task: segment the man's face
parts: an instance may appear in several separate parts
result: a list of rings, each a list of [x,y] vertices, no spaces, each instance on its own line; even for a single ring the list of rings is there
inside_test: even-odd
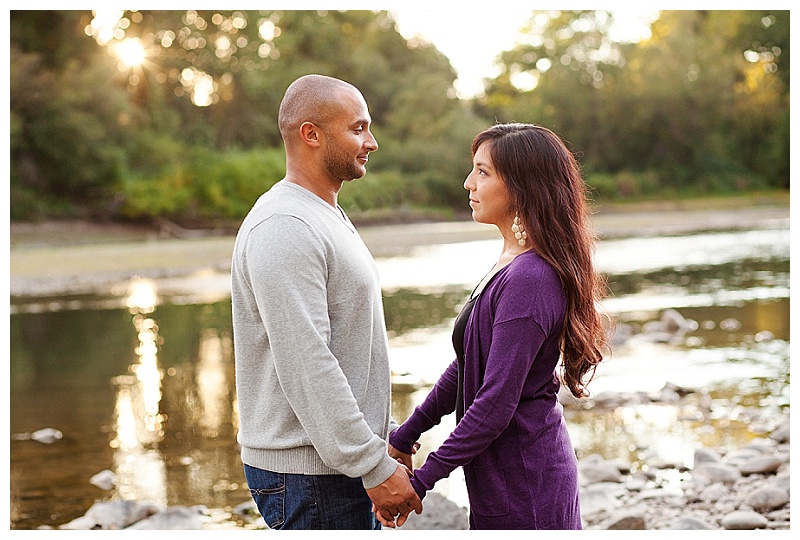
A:
[[[328,125],[321,127],[325,135],[325,140],[323,158],[325,166],[331,176],[339,181],[350,181],[364,176],[369,153],[378,149],[378,144],[369,129],[371,121],[367,106],[362,96],[355,91],[344,93],[342,97],[342,110]]]

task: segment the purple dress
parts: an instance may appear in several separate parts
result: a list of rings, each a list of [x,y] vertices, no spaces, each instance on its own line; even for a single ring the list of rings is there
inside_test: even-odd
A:
[[[577,462],[557,397],[559,385],[555,370],[560,358],[559,340],[566,308],[565,293],[553,268],[536,253],[529,251],[520,255],[494,275],[476,300],[465,330],[463,381],[464,415],[446,441],[415,472],[411,483],[421,498],[441,479],[447,477],[456,467],[463,466],[470,502],[470,528],[475,529],[581,529]],[[406,422],[390,435],[391,445],[407,454],[421,434],[440,422],[441,418],[455,410],[458,391],[458,366],[455,360],[446,370],[427,397]]]

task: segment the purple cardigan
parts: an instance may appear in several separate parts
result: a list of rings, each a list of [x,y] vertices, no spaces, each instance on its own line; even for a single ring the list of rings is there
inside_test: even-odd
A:
[[[520,255],[493,276],[477,300],[466,327],[464,389],[465,415],[438,450],[429,454],[424,465],[415,470],[412,485],[421,498],[441,479],[447,477],[456,467],[463,466],[469,496],[471,529],[581,529],[577,463],[557,397],[559,385],[555,370],[560,358],[559,340],[566,308],[565,293],[553,268],[536,253],[529,251]],[[457,389],[457,364],[454,360],[448,367],[422,404],[418,406],[408,420],[390,435],[390,443],[400,451],[410,453],[411,446],[421,434],[440,422],[442,416],[454,412]]]

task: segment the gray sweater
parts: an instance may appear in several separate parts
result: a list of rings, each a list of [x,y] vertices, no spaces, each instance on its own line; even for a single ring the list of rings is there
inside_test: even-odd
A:
[[[385,440],[396,424],[391,420],[391,380],[381,292],[377,270],[373,258],[341,208],[334,208],[303,187],[282,180],[261,196],[243,222],[236,239],[232,262],[232,300],[237,394],[240,423],[238,437],[244,464],[275,472],[309,474],[340,474],[361,478],[366,489],[386,481],[398,464],[388,456]]]

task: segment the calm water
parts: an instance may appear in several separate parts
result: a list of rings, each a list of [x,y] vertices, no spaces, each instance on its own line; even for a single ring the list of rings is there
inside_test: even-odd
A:
[[[230,508],[249,499],[235,442],[236,416],[228,275],[206,274],[180,280],[135,280],[109,298],[12,299],[10,329],[10,514],[12,530],[56,526],[84,514],[95,501],[116,498],[150,500],[166,505],[205,505],[211,508]],[[598,266],[607,274],[614,293],[604,306],[619,319],[620,332],[629,330],[632,336],[617,346],[590,387],[594,394],[656,392],[669,383],[702,390],[676,405],[646,404],[591,411],[567,410],[572,440],[580,456],[595,453],[636,463],[654,459],[690,465],[693,450],[699,445],[736,446],[770,428],[776,412],[789,409],[789,232],[787,228],[652,238],[635,238],[602,242],[597,253]],[[379,259],[394,371],[398,376],[394,394],[394,417],[402,422],[451,360],[450,328],[460,305],[500,251],[498,240],[419,247],[404,257]],[[690,330],[668,341],[647,330],[668,309],[675,309],[688,320]],[[436,448],[453,427],[450,417],[424,437],[420,459]],[[436,490],[466,506],[463,481],[457,473]],[[107,492],[89,483],[89,478],[107,468],[117,473],[117,488]],[[30,440],[30,434],[43,428],[57,428],[64,437],[51,445]]]

